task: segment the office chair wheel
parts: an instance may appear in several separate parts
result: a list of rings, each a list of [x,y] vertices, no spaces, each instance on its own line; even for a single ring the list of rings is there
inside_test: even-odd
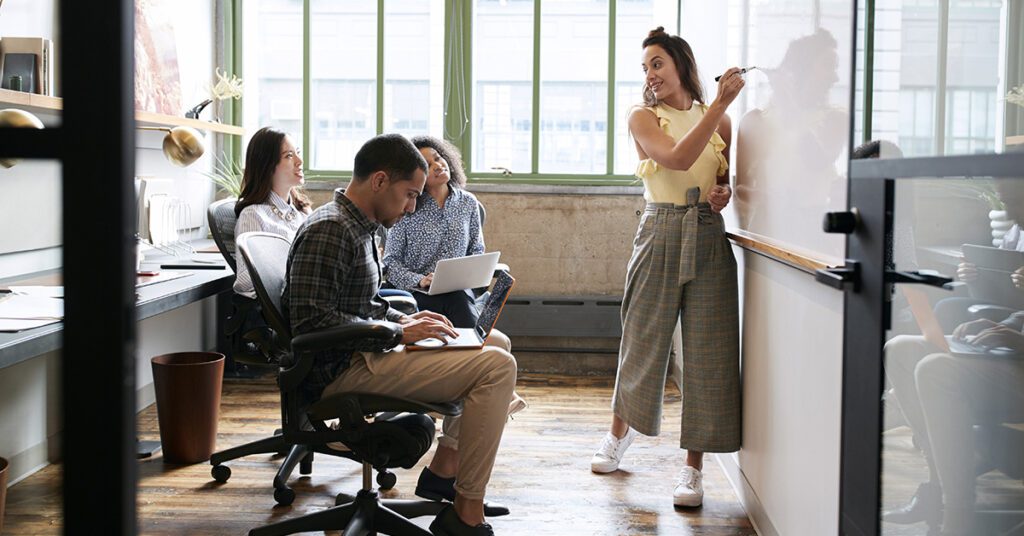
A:
[[[292,504],[294,500],[296,495],[294,491],[290,488],[279,488],[274,490],[274,496],[275,500],[279,505],[286,506]]]
[[[385,491],[393,489],[397,483],[397,476],[393,473],[385,469],[379,471],[376,477],[376,481],[378,484],[380,490]]]
[[[220,483],[226,483],[229,479],[231,475],[231,471],[230,467],[223,465],[215,465],[211,470],[211,475],[214,479],[216,481]]]

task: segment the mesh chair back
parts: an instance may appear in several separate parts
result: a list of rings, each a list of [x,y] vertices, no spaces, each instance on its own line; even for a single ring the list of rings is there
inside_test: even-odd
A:
[[[237,245],[242,258],[251,276],[261,307],[264,318],[273,330],[286,341],[290,341],[292,337],[288,321],[283,315],[281,308],[281,296],[285,285],[288,254],[291,244],[289,240],[277,234],[262,232],[249,232],[237,237]]]
[[[237,272],[236,261],[235,227],[237,218],[234,212],[237,199],[229,198],[214,202],[208,208],[208,222],[211,233],[219,250],[232,270]]]

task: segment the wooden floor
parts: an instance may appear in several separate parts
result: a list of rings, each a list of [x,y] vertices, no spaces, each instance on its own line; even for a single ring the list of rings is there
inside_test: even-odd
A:
[[[620,472],[602,476],[590,473],[589,460],[608,425],[611,388],[609,379],[528,376],[520,378],[519,391],[532,405],[507,426],[488,491],[488,499],[509,505],[513,515],[489,519],[498,535],[613,535],[644,534],[733,536],[756,534],[717,462],[709,456],[705,465],[705,497],[702,509],[676,510],[670,501],[676,474],[683,466],[683,451],[678,449],[679,395],[672,390],[667,397],[662,437],[641,437],[631,446]],[[279,460],[263,454],[232,462],[232,477],[227,484],[217,484],[210,476],[210,465],[177,466],[164,464],[160,457],[141,462],[138,502],[141,533],[205,535],[245,534],[252,527],[331,507],[336,493],[356,491],[360,484],[360,467],[348,460],[318,456],[311,476],[292,479],[297,498],[291,507],[274,506],[271,482]],[[225,382],[217,448],[225,448],[260,438],[273,431],[279,417],[276,387],[268,381],[233,381]],[[51,466],[10,488],[3,534],[59,534],[61,526],[60,466]],[[398,484],[387,496],[411,499],[419,469],[430,459],[429,453],[413,470],[397,470]],[[150,407],[139,416],[139,432],[141,439],[158,439],[155,408]],[[416,523],[426,527],[431,519],[421,517]]]

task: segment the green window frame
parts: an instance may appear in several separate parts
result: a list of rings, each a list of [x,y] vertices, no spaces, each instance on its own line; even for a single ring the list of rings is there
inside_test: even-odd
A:
[[[473,2],[469,0],[445,0],[444,28],[445,42],[445,72],[449,72],[449,61],[457,57],[462,63],[460,80],[445,80],[445,136],[461,151],[469,182],[489,184],[533,184],[591,186],[626,186],[638,184],[635,176],[614,173],[615,155],[615,127],[617,119],[615,112],[616,83],[615,68],[616,16],[618,0],[608,0],[608,18],[607,57],[606,164],[604,174],[556,174],[539,172],[540,111],[541,11],[543,0],[534,0],[533,59],[531,143],[531,165],[529,173],[516,173],[509,176],[495,172],[472,172],[472,121],[467,125],[461,125],[461,115],[454,109],[456,103],[464,104],[468,113],[472,112],[472,16]],[[303,21],[302,146],[308,148],[311,137],[311,80],[310,76],[311,22],[311,0],[303,0]],[[231,0],[225,14],[227,20],[224,25],[227,68],[244,78],[241,71],[243,48],[242,0]],[[384,122],[384,94],[385,0],[377,0],[376,132],[381,135]],[[309,181],[346,181],[351,179],[351,170],[308,169],[304,170]],[[242,117],[243,101],[233,101],[225,114],[230,121]],[[230,142],[226,149],[241,162],[241,140]],[[680,27],[682,0],[676,1],[676,33]],[[458,39],[449,39],[454,27],[462,28]],[[447,133],[462,133],[450,137]]]

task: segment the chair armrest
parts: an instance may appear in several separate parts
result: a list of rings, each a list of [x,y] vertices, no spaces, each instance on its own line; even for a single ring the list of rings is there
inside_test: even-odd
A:
[[[401,327],[395,323],[383,321],[363,321],[324,329],[296,336],[291,341],[292,349],[296,354],[326,349],[336,347],[340,344],[355,339],[365,340],[372,339],[387,341],[398,337],[401,332]]]
[[[408,296],[387,296],[382,299],[388,302],[391,307],[392,308],[404,314],[409,315],[416,313],[418,311],[418,307],[414,297]]]
[[[459,416],[462,412],[462,402],[449,402],[433,403],[376,394],[345,392],[323,397],[309,408],[308,413],[311,419],[322,420],[344,417],[344,408],[353,401],[358,405],[360,416],[385,412],[434,413],[450,416]]]
[[[991,304],[976,304],[968,307],[968,312],[972,319],[987,319],[994,322],[1000,322],[1006,319],[1015,312],[1015,310],[1004,306]]]

